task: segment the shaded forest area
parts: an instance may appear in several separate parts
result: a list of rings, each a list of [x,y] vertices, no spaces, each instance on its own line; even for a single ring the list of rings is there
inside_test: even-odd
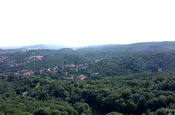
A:
[[[20,115],[78,115],[92,115],[91,110],[94,109],[100,111],[105,114],[111,115],[126,114],[135,114],[140,115],[144,113],[148,115],[161,115],[174,114],[175,110],[175,75],[166,73],[139,73],[141,74],[136,74],[121,76],[107,77],[97,80],[87,80],[81,81],[74,80],[70,81],[66,80],[55,80],[46,77],[34,76],[15,81],[8,82],[6,76],[1,76],[0,83],[0,97],[1,101],[0,106],[0,110],[1,114]],[[116,112],[115,114],[110,112]]]

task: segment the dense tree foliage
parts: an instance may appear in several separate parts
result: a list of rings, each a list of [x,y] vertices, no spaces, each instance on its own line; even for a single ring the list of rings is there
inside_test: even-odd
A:
[[[16,80],[8,81],[6,77],[1,77],[0,98],[1,102],[0,104],[1,114],[5,114],[22,115],[26,114],[27,115],[33,114],[38,115],[91,115],[91,109],[94,109],[100,111],[105,114],[111,115],[130,114],[146,114],[165,115],[174,113],[175,101],[175,74],[157,73],[141,73],[139,74],[134,74],[125,76],[111,77],[104,77],[103,79],[95,80],[90,80],[80,81],[75,80],[71,81],[63,80],[54,80],[50,78],[37,76],[32,76],[27,78],[23,78],[20,80]]]

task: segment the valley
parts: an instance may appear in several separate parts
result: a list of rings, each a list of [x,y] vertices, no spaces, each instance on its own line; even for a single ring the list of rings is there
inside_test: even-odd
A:
[[[108,45],[82,48],[78,49],[65,48],[56,50],[57,49],[34,49],[18,51],[9,51],[7,50],[0,52],[0,115],[99,115],[170,115],[175,113],[175,73],[175,47],[174,42],[160,42],[156,43],[141,43],[125,45]]]

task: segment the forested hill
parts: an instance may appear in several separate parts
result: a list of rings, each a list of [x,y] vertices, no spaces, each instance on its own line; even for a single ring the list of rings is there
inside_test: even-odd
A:
[[[6,50],[0,50],[0,115],[98,115],[174,115],[175,111],[175,42],[153,42],[151,43],[141,43],[126,45],[111,45],[95,46],[78,49],[65,48],[57,50],[42,49],[36,50],[26,50],[22,49]]]
[[[70,78],[71,79],[72,77],[76,78],[80,75],[82,75],[90,79],[99,79],[108,76],[124,75],[136,73],[147,72],[169,72],[174,73],[175,71],[175,51],[157,52],[145,52],[131,53],[123,55],[112,57],[93,59],[90,60],[80,55],[75,55],[74,52],[69,52],[73,50],[69,49],[63,49],[59,52],[56,50],[33,50],[26,52],[21,53],[21,52],[13,54],[10,54],[0,57],[0,63],[1,63],[0,67],[0,72],[14,72],[17,74],[23,75],[24,74],[35,75],[37,74],[50,76],[50,77],[58,79]],[[60,53],[63,51],[64,51],[64,53]],[[52,76],[49,75],[51,74]]]
[[[166,41],[164,42],[153,42],[137,43],[125,45],[126,44],[121,44],[106,45],[92,46],[81,48],[76,48],[76,50],[71,49],[68,51],[65,52],[72,52],[78,54],[76,55],[81,55],[91,59],[91,58],[95,58],[111,56],[116,56],[120,54],[124,54],[136,52],[140,52],[161,51],[170,51],[175,49],[175,41]],[[54,47],[55,47],[55,50],[58,49],[57,51],[60,52],[64,53],[65,51],[66,50],[62,50],[63,49],[69,49],[64,47],[64,48],[61,49],[58,48],[56,46],[50,47],[53,45],[33,45],[35,46],[30,46],[22,47],[18,49],[1,49],[0,47],[0,54],[12,53],[24,51],[29,50],[37,50],[46,49],[50,49],[54,50]]]
[[[171,41],[173,42],[154,42],[142,43],[138,43],[126,45],[107,45],[95,46],[91,46],[83,48],[76,49],[76,50],[69,48],[65,48],[57,50],[53,50],[47,49],[44,47],[44,49],[31,50],[23,48],[19,49],[9,49],[4,50],[0,49],[0,55],[3,56],[8,56],[9,59],[16,60],[16,59],[20,61],[24,60],[30,56],[36,56],[38,55],[43,56],[45,57],[45,61],[47,61],[50,63],[60,64],[65,63],[71,63],[79,61],[84,61],[97,59],[102,58],[109,58],[117,56],[121,56],[135,53],[144,52],[165,52],[174,51],[175,49],[175,42]]]
[[[91,58],[89,59],[94,58],[105,57],[118,56],[126,54],[130,54],[140,52],[159,52],[174,51],[175,49],[175,42],[173,41],[171,42],[153,42],[141,43],[137,43],[125,45],[108,45],[96,46],[92,47],[94,46],[84,48],[77,50],[77,53],[83,54],[86,57]]]
[[[20,71],[25,69],[30,70],[34,72],[42,71],[44,69],[49,69],[58,68],[53,72],[57,76],[65,76],[65,74],[60,74],[60,70],[67,72],[70,76],[74,76],[79,74],[83,74],[90,77],[96,75],[99,77],[118,75],[130,74],[132,73],[149,71],[154,72],[175,72],[175,50],[172,49],[175,47],[175,42],[155,42],[150,43],[141,43],[126,45],[109,45],[89,47],[75,50],[69,48],[65,48],[58,50],[41,49],[39,50],[29,50],[20,52],[10,53],[4,54],[0,56],[0,61],[1,65],[0,71],[2,72],[7,71],[5,72],[11,71],[15,72]]]

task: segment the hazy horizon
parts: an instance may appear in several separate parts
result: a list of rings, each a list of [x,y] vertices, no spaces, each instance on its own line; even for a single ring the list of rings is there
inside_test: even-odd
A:
[[[171,0],[167,1],[161,0],[146,0],[148,1],[132,0],[119,1],[113,0],[108,1],[102,0],[90,0],[86,1],[78,0],[73,1],[71,0],[58,1],[54,0],[53,1],[41,0],[32,0],[28,1],[20,0],[2,0],[0,3],[0,45],[1,47],[18,46],[26,46],[40,44],[57,44],[76,47],[83,46],[93,45],[114,44],[127,44],[141,42],[169,41],[175,41],[175,15],[173,15],[175,12],[175,1]]]
[[[109,44],[95,44],[93,45],[89,44],[91,45],[86,44],[88,45],[76,46],[67,45],[57,44],[37,44],[23,45],[18,45],[14,46],[16,45],[12,46],[0,46],[0,48],[4,49],[8,49],[12,48],[13,49],[26,47],[35,46],[42,45],[47,47],[48,45],[48,49],[49,48],[53,47],[53,49],[61,47],[59,48],[67,48],[65,47],[70,48],[74,48],[83,47],[94,46],[109,45],[126,45],[138,43],[143,43],[158,42],[175,42],[175,41],[149,41],[147,42],[142,42],[128,43],[119,44],[121,43],[118,44],[116,43],[111,44],[113,43]]]

